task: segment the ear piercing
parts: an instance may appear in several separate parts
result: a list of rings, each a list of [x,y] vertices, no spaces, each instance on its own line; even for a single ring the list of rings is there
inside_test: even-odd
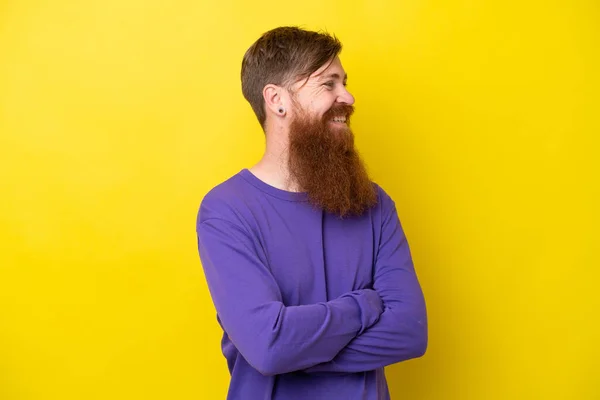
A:
[[[278,111],[280,114],[284,114],[285,112],[285,108],[280,106],[278,109]]]

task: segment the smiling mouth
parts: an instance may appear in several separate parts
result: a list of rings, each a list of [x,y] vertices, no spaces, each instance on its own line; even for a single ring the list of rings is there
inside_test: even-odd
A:
[[[338,116],[333,118],[332,121],[336,123],[344,123],[345,125],[347,118],[344,116]]]

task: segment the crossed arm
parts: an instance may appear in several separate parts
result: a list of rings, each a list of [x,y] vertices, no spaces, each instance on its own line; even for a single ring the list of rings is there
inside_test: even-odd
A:
[[[347,293],[332,301],[300,306],[285,306],[277,284],[267,267],[258,257],[252,241],[243,229],[224,219],[215,217],[199,219],[197,230],[199,251],[210,292],[222,324],[232,342],[248,362],[263,375],[273,375],[302,370],[308,373],[345,373],[367,371],[423,355],[427,344],[427,328],[425,303],[413,266],[408,245],[393,206],[383,218],[382,233],[375,268],[373,289],[363,289]]]
[[[333,360],[308,368],[304,372],[315,373],[331,372],[346,373],[368,371],[421,356],[426,352],[428,337],[426,308],[422,291],[415,273],[407,241],[394,208],[383,222],[382,238],[376,263],[373,288],[380,295],[385,309],[376,323],[354,339],[338,353]]]

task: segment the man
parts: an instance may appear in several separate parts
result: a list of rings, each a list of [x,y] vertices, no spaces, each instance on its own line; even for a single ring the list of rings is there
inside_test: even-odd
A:
[[[266,150],[263,158],[252,168],[244,169],[209,192],[201,203],[197,223],[199,253],[220,324],[224,331],[222,347],[231,375],[228,399],[310,399],[390,399],[383,367],[423,355],[427,345],[427,328],[425,303],[413,266],[408,245],[397,215],[394,203],[382,188],[371,182],[355,149],[349,123],[355,100],[346,88],[346,75],[338,56],[341,50],[341,43],[330,35],[283,26],[267,32],[248,49],[242,63],[242,89],[266,134]]]

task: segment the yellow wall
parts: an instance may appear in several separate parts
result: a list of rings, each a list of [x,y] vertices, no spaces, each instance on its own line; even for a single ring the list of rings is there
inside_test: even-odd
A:
[[[263,144],[262,133],[240,91],[239,68],[244,50],[263,32],[278,25],[293,24],[335,32],[346,45],[341,58],[350,77],[349,87],[357,99],[354,125],[358,144],[374,177],[396,199],[428,302],[430,321],[430,345],[426,357],[387,369],[393,396],[399,399],[600,399],[598,208],[598,175],[600,7],[596,1],[346,1],[264,2],[257,6],[241,1],[138,0],[68,1],[5,0],[0,5],[0,399],[222,399],[229,378],[219,347],[220,334],[196,252],[195,219],[198,204],[206,190],[259,159]]]

